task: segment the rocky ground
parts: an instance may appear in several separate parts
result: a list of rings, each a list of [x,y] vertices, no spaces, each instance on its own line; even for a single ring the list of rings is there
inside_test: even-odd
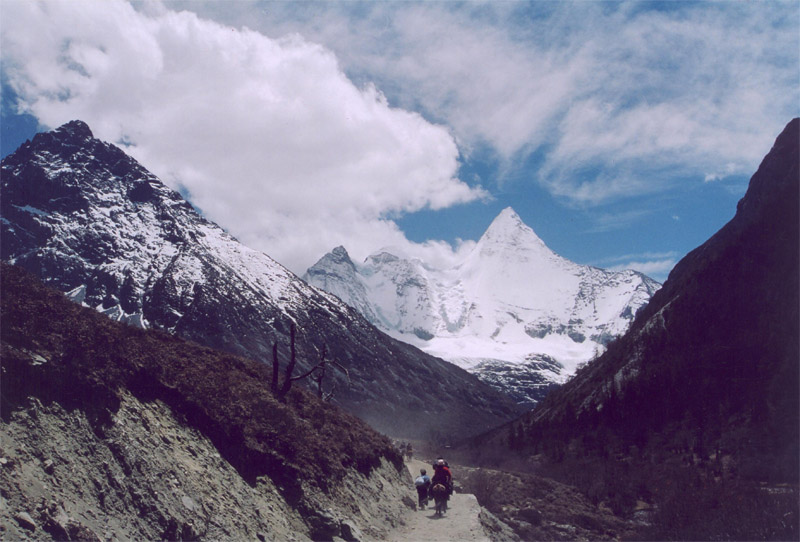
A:
[[[501,521],[510,527],[523,540],[617,540],[635,536],[636,523],[617,517],[604,503],[594,504],[575,488],[544,477],[526,473],[466,467],[459,467],[461,482],[464,488],[475,493],[479,501]]]
[[[309,540],[468,541],[505,542],[523,539],[574,540],[614,539],[625,533],[627,527],[610,513],[585,501],[574,489],[549,480],[489,471],[490,488],[479,488],[481,498],[490,500],[496,515],[479,505],[475,495],[467,494],[465,487],[475,486],[480,470],[454,465],[457,487],[446,516],[437,519],[432,507],[418,511],[411,478],[429,463],[417,460],[406,462],[408,472],[399,472],[387,463],[366,476],[354,471],[328,495],[308,489],[306,503],[300,508],[288,504],[270,478],[260,477],[254,485],[247,484],[205,436],[190,427],[162,401],[143,402],[126,393],[112,421],[100,431],[81,409],[67,410],[55,401],[45,404],[34,398],[3,421],[0,450],[0,537],[4,540],[85,540],[140,539],[192,540],[197,539],[305,541]]]
[[[3,421],[0,449],[0,537],[4,540],[216,539],[305,541],[310,539],[379,540],[401,524],[409,505],[410,481],[388,464],[372,472],[368,479],[355,471],[330,495],[311,493],[302,512],[287,504],[269,478],[260,478],[254,486],[248,485],[220,455],[208,439],[190,428],[162,402],[143,403],[126,394],[110,425],[100,435],[81,410],[67,411],[57,403],[43,404],[35,399]]]
[[[124,326],[67,301],[62,295],[37,285],[19,271],[3,265],[0,305],[0,375],[3,387],[0,408],[0,539],[5,540],[347,540],[459,540],[618,539],[619,527],[570,488],[551,481],[496,472],[487,478],[503,491],[487,497],[487,486],[474,483],[470,468],[454,466],[456,492],[449,515],[435,521],[429,511],[417,511],[412,475],[428,463],[410,462],[405,466],[390,440],[357,419],[297,388],[283,395],[270,391],[264,364],[237,358],[166,335]],[[518,536],[480,504],[517,530]],[[453,450],[444,446],[452,464]]]

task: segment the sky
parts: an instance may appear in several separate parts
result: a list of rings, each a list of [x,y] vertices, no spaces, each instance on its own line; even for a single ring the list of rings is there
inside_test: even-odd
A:
[[[0,65],[2,89],[0,144],[4,157],[32,135],[78,118],[88,123],[96,137],[118,145],[242,242],[265,252],[300,275],[329,250],[343,244],[356,262],[387,246],[441,268],[456,264],[504,208],[511,206],[554,252],[578,263],[613,269],[633,268],[663,282],[676,262],[730,220],[750,178],[784,126],[800,110],[800,5],[796,2],[383,2],[143,1],[3,1],[0,5]]]

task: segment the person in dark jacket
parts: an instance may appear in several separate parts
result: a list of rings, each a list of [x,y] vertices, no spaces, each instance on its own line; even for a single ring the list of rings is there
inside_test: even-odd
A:
[[[420,469],[420,476],[415,479],[415,486],[418,492],[419,506],[420,510],[424,510],[428,503],[428,492],[431,486],[431,478],[426,473],[426,469]]]

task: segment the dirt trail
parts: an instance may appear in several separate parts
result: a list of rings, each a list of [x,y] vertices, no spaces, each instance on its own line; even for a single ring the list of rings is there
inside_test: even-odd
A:
[[[426,510],[409,511],[406,520],[406,525],[392,532],[388,538],[389,542],[437,542],[460,541],[490,542],[479,520],[480,507],[474,494],[456,494],[451,497],[448,506],[448,510],[445,516],[440,518],[435,516],[432,502]],[[414,460],[406,463],[412,477],[418,476],[421,468],[426,468],[432,475],[430,465],[418,460]],[[454,478],[458,475],[456,471]]]

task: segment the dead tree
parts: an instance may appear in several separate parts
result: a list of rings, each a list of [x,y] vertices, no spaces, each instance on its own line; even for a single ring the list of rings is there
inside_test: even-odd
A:
[[[277,394],[279,398],[284,399],[291,388],[293,382],[307,378],[316,372],[315,381],[316,379],[318,390],[318,397],[324,401],[329,400],[333,395],[335,388],[335,384],[328,393],[324,393],[323,388],[323,381],[325,376],[327,363],[330,363],[342,370],[349,379],[349,373],[347,369],[334,360],[326,361],[327,348],[324,344],[321,353],[319,361],[306,372],[296,376],[292,376],[296,365],[296,349],[295,345],[296,331],[295,325],[293,323],[290,328],[290,360],[286,367],[284,379],[282,386],[278,390],[278,381],[279,365],[277,353],[277,342],[273,343],[273,362],[272,383],[271,388],[273,392]]]
[[[272,375],[271,390],[273,394],[277,394],[278,390],[279,370],[279,364],[277,352],[278,346],[277,342],[274,341],[272,349],[273,367]]]
[[[293,322],[290,327],[290,359],[289,363],[286,367],[284,381],[279,393],[279,397],[285,397],[292,385],[292,376],[296,363],[296,349],[295,345],[296,327]]]
[[[327,367],[327,363],[331,363],[340,369],[346,375],[349,381],[349,371],[335,360],[325,361],[326,347],[324,344],[320,361],[308,374],[316,370],[317,372],[315,379],[317,383],[317,393],[319,398],[323,401],[329,401],[334,395],[336,386],[335,382],[328,393],[324,392],[323,383]]]

